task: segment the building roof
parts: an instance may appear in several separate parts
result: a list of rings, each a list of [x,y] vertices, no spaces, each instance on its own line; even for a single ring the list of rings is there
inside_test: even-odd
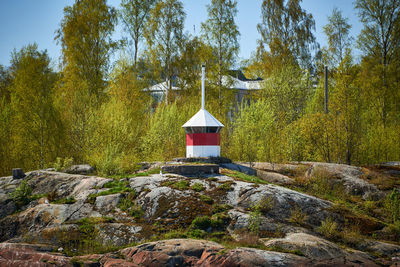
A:
[[[200,109],[194,116],[185,123],[182,127],[223,127],[225,126],[221,123],[205,109]]]
[[[156,84],[148,88],[143,89],[143,91],[158,92],[165,92],[168,88],[168,83],[169,82],[165,81],[164,82]],[[174,92],[176,90],[180,90],[181,88],[174,86],[174,84],[173,82],[171,88]]]
[[[239,79],[229,75],[223,75],[222,78],[222,84],[230,89],[243,90],[258,90],[262,88],[263,84],[264,81],[260,79],[255,80],[245,79]],[[164,82],[157,84],[154,85],[148,88],[143,89],[144,91],[148,91],[152,93],[160,92],[163,93],[167,90],[168,86],[168,84],[165,80]],[[177,90],[181,90],[181,88],[176,86],[174,81],[172,81],[172,89],[173,91]],[[179,79],[179,77],[176,78]]]

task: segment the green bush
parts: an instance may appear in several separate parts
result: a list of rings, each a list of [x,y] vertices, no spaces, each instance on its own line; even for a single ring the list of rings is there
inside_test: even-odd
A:
[[[212,213],[214,214],[218,213],[225,212],[233,208],[231,205],[227,204],[214,204],[212,208]]]
[[[231,219],[229,215],[228,214],[223,212],[224,213],[220,213],[214,214],[211,218],[211,227],[215,230],[219,229],[223,229],[224,228],[226,224],[228,224]]]
[[[175,183],[176,184],[171,185],[171,187],[179,190],[185,190],[189,188],[189,181],[185,180],[181,180]]]
[[[136,199],[136,194],[134,190],[133,191],[126,194],[122,197],[117,207],[123,211],[127,212],[130,216],[135,218],[138,219],[142,218],[144,214],[144,212],[141,207],[137,206],[134,202],[135,197]]]
[[[211,219],[207,216],[199,216],[201,217],[197,217],[192,221],[191,225],[191,229],[195,229],[208,230],[211,226]]]
[[[212,204],[213,202],[213,200],[210,196],[206,195],[200,195],[200,199],[204,202],[208,204]]]
[[[188,230],[187,235],[188,237],[196,239],[200,238],[204,238],[205,237],[207,233],[203,230],[199,229],[194,229],[189,231]]]
[[[259,209],[253,209],[249,214],[248,223],[248,227],[249,231],[255,234],[258,234],[260,230],[261,224],[261,213]]]
[[[338,236],[338,226],[336,222],[330,217],[327,217],[325,221],[322,221],[320,226],[317,230],[319,233],[326,237],[330,239],[334,238]]]
[[[197,192],[200,192],[204,190],[206,188],[200,183],[196,183],[192,185],[191,188],[193,190]]]
[[[15,191],[9,194],[18,207],[22,207],[22,206],[27,204],[30,202],[30,198],[32,190],[30,186],[29,187],[26,180],[22,180],[20,184],[15,190]]]
[[[297,206],[293,209],[292,210],[291,217],[287,220],[290,222],[299,225],[304,225],[305,222],[307,218],[307,216],[302,210],[299,206]]]
[[[162,239],[172,239],[181,238],[185,238],[187,237],[187,233],[186,233],[181,229],[177,230],[171,230],[171,231],[164,234],[163,233]]]
[[[260,211],[265,213],[269,211],[273,208],[274,204],[274,201],[272,197],[270,196],[263,196],[257,203],[252,205],[251,209],[256,209]]]
[[[62,159],[64,158],[58,157],[57,156],[55,164],[54,162],[53,164],[53,168],[57,171],[65,170],[66,169],[73,165],[73,158],[67,158],[69,157]]]
[[[224,183],[223,183],[218,186],[218,190],[229,191],[233,190],[232,189],[231,184],[232,183],[226,182]]]
[[[400,195],[398,189],[394,188],[392,192],[388,195],[387,196],[385,202],[385,207],[386,209],[389,213],[391,217],[391,219],[393,223],[400,222]]]

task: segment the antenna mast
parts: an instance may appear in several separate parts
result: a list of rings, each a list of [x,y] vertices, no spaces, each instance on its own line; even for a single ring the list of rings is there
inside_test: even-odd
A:
[[[205,66],[203,63],[202,68],[202,77],[201,92],[202,96],[201,101],[201,109],[205,109]]]

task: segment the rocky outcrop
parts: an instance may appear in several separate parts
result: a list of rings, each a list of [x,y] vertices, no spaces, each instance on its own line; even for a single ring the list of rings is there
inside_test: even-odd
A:
[[[16,267],[47,266],[73,266],[71,259],[62,255],[35,251],[33,247],[29,246],[15,246],[14,244],[4,243],[0,243],[0,266],[9,267]]]
[[[279,173],[257,170],[257,176],[268,182],[280,185],[288,185],[293,184],[293,179],[292,179],[285,175]]]
[[[82,164],[80,165],[73,165],[65,169],[65,172],[71,174],[91,174],[95,172],[94,168],[88,164]]]
[[[202,240],[182,239],[161,240],[123,249],[118,252],[100,255],[98,254],[74,257],[67,257],[57,253],[38,251],[42,247],[7,243],[0,244],[0,265],[13,267],[20,266],[76,266],[76,264],[87,266],[181,266],[208,266],[212,267],[223,266],[338,266],[379,266],[366,255],[356,251],[345,251],[335,245],[312,236],[302,236],[300,241],[300,236],[294,234],[290,237],[273,243],[266,241],[266,245],[274,249],[285,250],[289,252],[280,252],[240,247],[232,249],[228,249],[214,242]],[[300,254],[304,253],[302,257],[293,253]]]
[[[330,176],[335,177],[340,179],[348,194],[357,195],[361,195],[365,199],[379,199],[384,195],[379,191],[375,185],[369,183],[361,178],[363,174],[361,167],[352,166],[343,164],[326,163],[306,162],[304,163],[312,166],[306,172],[306,177],[321,176]]]
[[[299,252],[311,260],[315,263],[324,263],[330,266],[353,266],[357,265],[366,266],[378,266],[368,254],[358,251],[354,251],[349,252],[344,250],[337,245],[324,239],[305,233],[291,233],[284,238],[265,241],[265,246],[272,248],[279,248],[288,251],[295,251]]]
[[[220,164],[220,167],[244,173],[250,175],[257,175],[257,171],[254,169],[248,166],[242,164],[234,163],[222,163],[224,164]]]
[[[363,179],[363,170],[357,167],[306,162],[302,164],[281,164],[255,163],[259,176],[273,184],[266,184],[258,178],[246,176],[224,170],[225,175],[185,176],[168,173],[155,174],[115,180],[107,178],[40,170],[27,173],[24,179],[15,179],[11,176],[0,178],[0,239],[3,250],[0,256],[0,266],[27,266],[23,260],[27,259],[40,266],[46,266],[46,262],[54,262],[61,266],[71,265],[71,258],[49,252],[54,250],[79,252],[85,243],[99,246],[123,246],[161,236],[211,238],[222,236],[235,244],[242,244],[255,224],[259,235],[250,244],[261,248],[260,237],[268,249],[242,248],[229,249],[211,241],[184,239],[166,240],[147,243],[109,254],[77,258],[82,262],[89,262],[90,257],[99,266],[137,266],[151,263],[155,266],[270,266],[309,266],[318,265],[359,266],[376,266],[372,257],[385,257],[393,260],[400,255],[398,245],[369,240],[353,245],[357,250],[350,251],[318,236],[318,229],[327,218],[333,219],[340,228],[346,223],[361,222],[361,218],[352,218],[358,214],[346,215],[332,202],[297,191],[300,182],[308,183],[320,175],[325,175],[343,184],[349,193],[367,197],[379,196],[380,191]],[[27,202],[19,202],[10,195],[24,180],[32,190]],[[221,163],[228,164],[239,171],[255,170],[243,164]],[[207,226],[193,226],[196,217],[205,217]],[[359,223],[370,237],[379,228],[368,230],[365,223]],[[24,243],[43,244],[40,248]]]

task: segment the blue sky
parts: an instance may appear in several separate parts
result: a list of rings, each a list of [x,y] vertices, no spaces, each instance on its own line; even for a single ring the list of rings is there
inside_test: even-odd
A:
[[[67,5],[71,5],[75,2],[72,0],[1,0],[0,5],[0,64],[8,66],[10,61],[10,55],[14,48],[18,49],[30,43],[36,42],[41,50],[47,49],[53,63],[56,68],[60,54],[60,47],[54,40],[55,32],[58,27],[63,16],[63,8]],[[316,24],[316,34],[317,40],[323,47],[327,42],[322,28],[327,22],[327,16],[331,14],[333,8],[336,7],[342,10],[344,16],[349,18],[349,22],[353,26],[351,34],[355,39],[361,30],[362,26],[358,19],[351,0],[303,0],[302,7],[314,16]],[[251,54],[256,48],[256,44],[259,37],[256,26],[261,20],[261,13],[260,9],[262,0],[238,0],[238,14],[236,20],[241,33],[240,42],[240,59],[244,59],[249,58]],[[200,26],[207,18],[207,13],[206,6],[211,0],[183,0],[185,11],[187,15],[185,23],[185,30],[192,35],[200,33]],[[108,0],[108,4],[119,8],[120,0]],[[117,33],[113,36],[119,39],[121,27],[117,27]]]

